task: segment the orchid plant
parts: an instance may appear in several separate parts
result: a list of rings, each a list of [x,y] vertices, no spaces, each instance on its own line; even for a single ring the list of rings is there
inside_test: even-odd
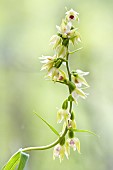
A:
[[[68,88],[69,94],[66,99],[62,102],[61,108],[58,110],[56,115],[57,119],[57,123],[62,123],[62,131],[59,133],[47,122],[39,115],[35,112],[36,115],[46,123],[49,127],[58,137],[58,139],[54,142],[50,144],[45,146],[35,147],[29,147],[22,149],[21,149],[13,155],[7,163],[2,169],[3,170],[12,170],[16,169],[20,170],[24,169],[26,163],[29,156],[26,152],[32,151],[35,150],[45,150],[54,147],[53,152],[53,159],[57,158],[56,157],[60,159],[60,163],[64,158],[65,155],[68,160],[70,153],[70,148],[71,148],[75,151],[77,150],[79,154],[80,152],[80,141],[76,136],[76,132],[87,132],[92,134],[94,135],[96,134],[92,132],[87,130],[77,129],[77,127],[73,105],[78,105],[78,101],[80,97],[84,99],[86,99],[87,95],[83,90],[89,86],[87,82],[84,77],[89,74],[89,72],[85,72],[79,69],[71,71],[70,68],[69,63],[69,59],[70,55],[75,53],[81,49],[81,48],[70,51],[69,48],[70,43],[72,43],[75,48],[80,41],[81,43],[81,37],[79,31],[78,33],[78,28],[74,27],[74,22],[79,22],[79,13],[72,9],[68,11],[67,10],[65,17],[62,21],[60,26],[56,26],[57,32],[57,34],[52,36],[50,40],[50,44],[51,44],[54,51],[54,55],[52,56],[44,56],[40,57],[41,63],[43,63],[41,70],[47,70],[46,78],[51,80],[55,83],[60,83],[66,85]],[[66,72],[64,71],[64,67],[66,68]]]

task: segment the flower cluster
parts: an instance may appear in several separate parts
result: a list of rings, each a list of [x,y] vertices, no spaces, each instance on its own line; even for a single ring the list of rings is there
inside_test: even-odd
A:
[[[78,13],[71,9],[71,10],[66,12],[66,16],[64,20],[63,18],[61,25],[60,26],[56,26],[57,30],[57,35],[53,35],[50,40],[50,43],[53,47],[55,54],[52,56],[44,56],[40,57],[42,63],[44,63],[41,70],[47,69],[47,76],[51,78],[52,78],[53,81],[59,81],[60,79],[64,81],[65,81],[66,78],[64,73],[60,70],[61,65],[67,61],[65,60],[68,53],[68,49],[67,48],[70,40],[73,44],[79,43],[77,42],[81,41],[80,35],[76,28],[72,25],[72,23],[74,20],[78,21]]]
[[[65,145],[57,144],[54,148],[53,154],[53,158],[54,160],[56,156],[57,157],[60,159],[60,163],[64,158],[64,154],[67,158],[67,160],[70,154],[70,147],[73,148],[74,151],[76,151],[76,148],[80,154],[80,142],[78,138],[70,138],[72,139],[67,139],[65,143]]]
[[[58,110],[57,115],[57,123],[59,123],[63,122],[63,129],[61,134],[61,138],[60,138],[58,143],[57,144],[54,148],[53,154],[53,158],[58,157],[61,162],[66,154],[67,159],[70,153],[70,146],[74,151],[77,150],[80,154],[80,142],[78,138],[77,137],[76,138],[74,133],[77,127],[75,119],[75,114],[73,110],[72,111],[72,106],[73,102],[78,105],[78,98],[80,97],[84,99],[88,96],[87,95],[83,90],[85,88],[81,86],[84,86],[89,87],[88,83],[87,82],[84,77],[85,76],[89,74],[88,72],[84,72],[81,70],[76,70],[71,72],[69,66],[69,59],[68,61],[69,55],[73,53],[71,52],[70,52],[68,48],[71,42],[74,46],[78,44],[81,40],[80,33],[76,30],[79,30],[73,25],[73,21],[74,21],[78,22],[79,20],[78,13],[72,9],[68,11],[67,10],[65,18],[62,21],[60,26],[56,26],[57,30],[57,34],[52,36],[50,40],[50,44],[52,45],[54,51],[54,55],[52,56],[44,56],[40,57],[41,61],[44,65],[42,66],[41,70],[47,70],[47,75],[51,80],[55,82],[62,83],[68,86],[69,90],[69,96],[64,101],[61,108]],[[67,75],[61,68],[62,64],[64,64],[67,70]],[[65,135],[63,137],[62,134],[66,131]],[[68,137],[66,140],[66,135],[68,132]]]

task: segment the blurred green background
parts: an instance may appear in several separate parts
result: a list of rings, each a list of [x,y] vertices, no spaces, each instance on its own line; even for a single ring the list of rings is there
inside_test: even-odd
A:
[[[65,5],[68,9],[72,8],[80,13],[80,24],[77,25],[82,36],[82,42],[83,50],[74,55],[70,63],[72,69],[79,69],[91,72],[87,79],[91,87],[86,91],[90,94],[86,100],[79,100],[79,105],[75,109],[78,128],[91,130],[100,135],[100,138],[95,137],[88,134],[77,134],[77,136],[81,142],[81,154],[72,151],[68,162],[66,159],[60,164],[57,158],[54,162],[52,159],[52,149],[45,151],[30,152],[30,159],[25,170],[58,170],[56,169],[63,170],[112,170],[113,168],[113,0],[89,0],[85,1],[81,0],[47,0],[43,1],[35,0],[0,0],[0,169],[13,153],[17,151],[19,148],[29,146],[46,145],[53,141],[57,138],[44,123],[33,114],[33,109],[44,118],[59,131],[61,130],[61,125],[56,125],[56,107],[60,108],[62,102],[67,96],[67,88],[58,84],[53,83],[44,79],[45,72],[40,72],[41,65],[39,59],[40,55],[51,55],[54,53],[48,43],[51,36],[56,33],[55,25],[60,25],[61,21],[65,13]]]

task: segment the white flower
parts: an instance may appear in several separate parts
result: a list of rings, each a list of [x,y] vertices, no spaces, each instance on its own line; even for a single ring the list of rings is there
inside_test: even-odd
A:
[[[58,144],[54,147],[53,154],[53,158],[54,160],[57,156],[60,160],[60,163],[64,158],[65,153],[66,149],[65,151],[65,146],[64,145],[62,146],[59,144]]]
[[[69,151],[69,147],[70,145],[71,149],[72,147],[75,152],[77,148],[77,150],[80,154],[80,143],[79,139],[74,137],[75,138],[71,138],[67,139],[66,144]]]
[[[50,40],[50,44],[54,45],[53,46],[53,48],[55,48],[61,44],[62,40],[62,38],[61,37],[57,35],[53,35]]]
[[[55,67],[52,67],[48,72],[47,77],[51,77],[53,79],[51,80],[57,81],[58,77],[59,79],[59,73],[60,75],[59,70],[59,69]]]
[[[76,69],[76,73],[77,73],[81,76],[85,76],[89,74],[89,72],[83,72],[83,71],[78,69],[77,71]]]
[[[66,79],[66,75],[65,72],[58,68],[54,67],[52,67],[48,72],[46,77],[53,78],[51,79],[55,82],[58,81],[62,81],[61,82],[65,80]]]
[[[78,15],[80,14],[78,13],[72,9],[71,10],[66,12],[66,19],[69,21],[75,20],[79,21]]]
[[[57,113],[57,123],[61,123],[63,119],[65,119],[63,120],[67,123],[65,124],[68,124],[68,120],[69,120],[71,115],[68,111],[66,108],[66,110],[64,109],[59,109]]]
[[[68,23],[66,22],[64,21],[66,20],[62,20],[61,26],[56,26],[56,27],[58,31],[58,33],[62,34],[63,39],[64,38],[67,38],[69,33],[70,33],[72,25],[69,21]]]
[[[47,69],[48,71],[53,67],[54,61],[56,57],[56,55],[52,56],[54,57],[50,56],[44,56],[40,57],[41,61],[41,63],[45,63],[44,64],[41,69],[42,70]]]
[[[82,86],[82,84],[88,87],[89,87],[88,83],[87,82],[83,76],[85,76],[89,74],[89,72],[84,72],[81,70],[76,70],[73,74],[73,80],[76,85],[78,88]]]
[[[68,128],[76,129],[76,124],[75,120],[73,120],[69,119],[68,122]]]
[[[77,88],[75,88],[72,93],[72,97],[73,97],[76,104],[78,104],[77,99],[78,101],[79,96],[84,99],[87,97],[87,94],[82,91],[81,89]]]
[[[72,34],[74,35],[70,37],[70,39],[74,46],[76,42],[77,45],[80,41],[81,43],[81,37],[79,32],[75,30],[74,34]]]
[[[58,56],[59,57],[64,58],[66,56],[67,52],[67,48],[66,47],[61,45],[62,46],[58,46],[56,49],[56,53]]]

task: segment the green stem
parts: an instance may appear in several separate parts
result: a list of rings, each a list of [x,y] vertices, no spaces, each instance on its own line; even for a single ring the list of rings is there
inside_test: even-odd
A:
[[[53,147],[59,143],[61,142],[62,138],[64,138],[65,134],[66,136],[67,131],[67,127],[66,127],[64,132],[63,133],[60,138],[57,139],[57,140],[50,144],[45,146],[33,147],[29,147],[22,149],[23,152],[35,150],[44,150],[49,149]]]
[[[50,144],[45,146],[33,147],[29,147],[22,149],[23,152],[35,150],[44,150],[49,149],[53,147],[59,143],[60,143],[67,133],[68,130],[67,127],[66,127],[63,133],[60,137],[60,138],[57,139],[57,140]],[[69,52],[67,52],[66,59],[67,63],[66,61],[66,66],[68,74],[68,78],[70,82],[71,80],[71,75],[69,67],[69,59],[68,61],[69,57]],[[70,106],[69,111],[71,114],[72,106],[72,101],[70,101]],[[68,85],[69,89],[69,94],[71,94],[71,90],[69,86]],[[68,46],[67,49],[68,51]]]
[[[66,66],[68,74],[69,81],[71,81],[71,75],[69,65],[69,51],[67,52],[66,61],[67,59]],[[69,111],[71,114],[72,108],[72,101],[70,101],[70,106]],[[71,94],[71,90],[69,86],[68,85],[69,90],[69,94]],[[67,49],[68,51],[68,48]]]
[[[66,66],[68,74],[69,81],[71,81],[71,75],[69,67],[69,63],[68,59],[69,61],[69,53],[68,51],[66,58],[66,59],[68,62],[67,63],[66,61]],[[70,89],[68,90],[70,91]],[[70,92],[70,93],[71,93],[72,92]]]

